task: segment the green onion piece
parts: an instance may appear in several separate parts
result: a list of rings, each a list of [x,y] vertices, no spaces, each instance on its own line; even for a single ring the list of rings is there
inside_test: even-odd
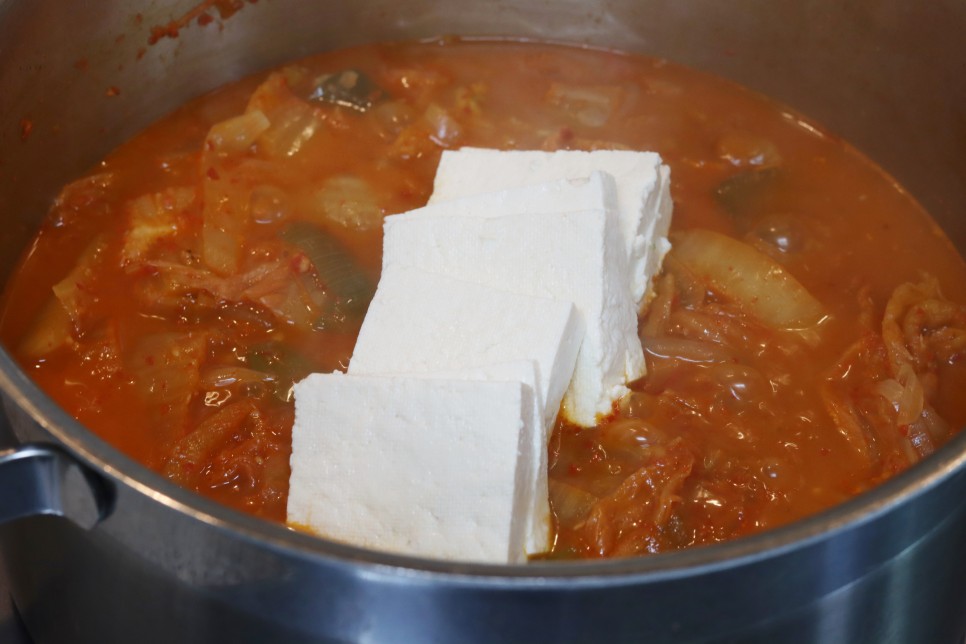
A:
[[[322,329],[340,330],[349,325],[360,323],[375,292],[375,284],[360,268],[347,250],[334,238],[315,226],[304,222],[294,222],[280,233],[280,237],[286,242],[302,250],[313,265],[329,296],[318,325]]]

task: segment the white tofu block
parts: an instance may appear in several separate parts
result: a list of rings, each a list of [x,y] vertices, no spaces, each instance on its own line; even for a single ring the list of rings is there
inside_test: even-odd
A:
[[[348,369],[349,374],[429,373],[470,368],[505,362],[532,360],[536,363],[538,394],[548,411],[558,409],[572,376],[577,355],[586,330],[572,302],[522,295],[402,266],[385,268],[362,325]]]
[[[524,562],[528,495],[527,471],[531,466],[531,456],[525,449],[532,444],[530,419],[532,406],[529,389],[519,382],[423,379],[387,376],[356,376],[339,374],[312,374],[295,386],[295,417],[287,520],[332,539],[379,550],[431,558],[498,563]]]
[[[627,255],[631,294],[638,306],[651,297],[652,281],[670,247],[667,236],[672,214],[672,202],[670,192],[670,170],[656,153],[627,151],[505,151],[475,148],[464,148],[456,151],[444,151],[437,170],[431,204],[476,194],[509,189],[562,178],[587,176],[594,171],[603,171],[612,175],[616,182],[622,235]]]
[[[601,208],[587,211],[539,214],[518,214],[487,218],[460,216],[394,216],[384,220],[383,272],[404,265],[521,294],[573,301],[587,330],[561,410],[570,421],[583,426],[596,426],[599,416],[612,412],[614,402],[628,392],[626,383],[643,375],[646,368],[637,329],[637,309],[627,290],[625,260],[615,212]],[[449,204],[459,207],[472,200],[468,198],[457,202],[445,202],[434,209],[443,213]]]
[[[447,216],[460,216],[489,218],[524,213],[533,214],[556,213],[600,209],[606,209],[618,217],[617,188],[613,176],[599,171],[590,173],[586,176],[561,178],[493,192],[484,192],[446,201],[434,201],[424,207],[396,215],[397,220],[418,217]]]
[[[551,526],[548,479],[548,448],[550,427],[545,424],[544,417],[545,410],[536,384],[537,366],[531,359],[483,366],[471,369],[420,374],[407,374],[411,377],[459,380],[480,380],[523,383],[532,401],[528,423],[534,429],[530,434],[531,444],[520,446],[520,454],[529,454],[531,467],[526,470],[525,480],[528,499],[524,502],[527,515],[525,542],[526,555],[544,553],[550,548]]]

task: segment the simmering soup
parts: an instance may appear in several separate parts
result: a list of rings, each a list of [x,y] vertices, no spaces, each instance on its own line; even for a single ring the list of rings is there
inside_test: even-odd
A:
[[[310,373],[345,369],[379,274],[383,217],[426,204],[441,150],[470,146],[509,149],[622,149],[658,151],[671,169],[674,210],[670,250],[639,326],[649,372],[598,426],[584,429],[559,420],[550,439],[549,480],[556,535],[548,558],[590,558],[654,553],[728,540],[794,521],[862,492],[929,455],[966,421],[966,372],[960,359],[966,346],[966,266],[936,225],[890,178],[849,146],[783,106],[727,82],[664,61],[552,44],[445,41],[376,45],[318,55],[199,98],[141,133],[62,191],[6,291],[0,334],[24,368],[54,400],[117,448],[187,488],[253,515],[284,522],[293,418],[291,387]],[[821,311],[816,322],[794,328],[777,320],[804,310]],[[781,266],[797,283],[768,279]]]

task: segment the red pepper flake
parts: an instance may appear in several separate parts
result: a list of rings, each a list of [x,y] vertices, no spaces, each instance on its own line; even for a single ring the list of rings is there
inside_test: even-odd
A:
[[[148,41],[148,45],[153,45],[165,38],[177,38],[181,29],[194,22],[204,27],[215,19],[207,13],[213,6],[217,11],[219,16],[222,20],[229,18],[243,8],[245,3],[243,0],[203,0],[181,16],[164,25],[152,27]],[[248,0],[249,3],[254,4],[253,0]]]
[[[209,167],[206,174],[210,179],[215,180],[220,180],[220,175],[214,167]]]
[[[176,39],[179,34],[179,27],[174,23],[166,25],[152,27],[148,41],[149,46],[155,44],[164,38],[169,38]]]
[[[580,474],[582,468],[571,462],[568,466],[568,474],[574,476]]]
[[[111,86],[107,88],[105,95],[108,97],[117,97],[120,93],[120,89],[115,86]]]
[[[85,58],[80,58],[72,65],[76,70],[84,72],[88,70],[89,66],[89,61]]]
[[[25,142],[30,136],[33,130],[34,126],[33,121],[27,118],[23,118],[20,122],[21,140]]]
[[[211,4],[215,6],[221,18],[226,19],[230,17],[243,8],[244,4],[243,0],[211,0]]]

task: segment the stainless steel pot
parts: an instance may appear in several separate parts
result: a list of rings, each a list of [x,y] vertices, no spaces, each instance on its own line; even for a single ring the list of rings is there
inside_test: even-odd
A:
[[[37,642],[540,642],[959,642],[966,625],[966,432],[926,462],[870,493],[812,519],[757,537],[688,552],[604,563],[502,567],[450,564],[384,555],[327,543],[237,514],[173,486],[95,438],[46,398],[4,352],[0,352],[0,382],[9,419],[19,439],[39,443],[0,454],[0,540],[16,604]],[[904,0],[635,0],[355,1],[264,0],[208,27],[186,26],[177,37],[148,46],[150,28],[187,12],[195,2],[0,0],[0,268],[6,275],[57,188],[126,138],[189,97],[254,70],[319,50],[368,41],[457,33],[562,40],[659,54],[737,80],[795,106],[867,151],[927,206],[960,249],[966,249],[966,83],[962,82],[966,1],[911,3]]]

